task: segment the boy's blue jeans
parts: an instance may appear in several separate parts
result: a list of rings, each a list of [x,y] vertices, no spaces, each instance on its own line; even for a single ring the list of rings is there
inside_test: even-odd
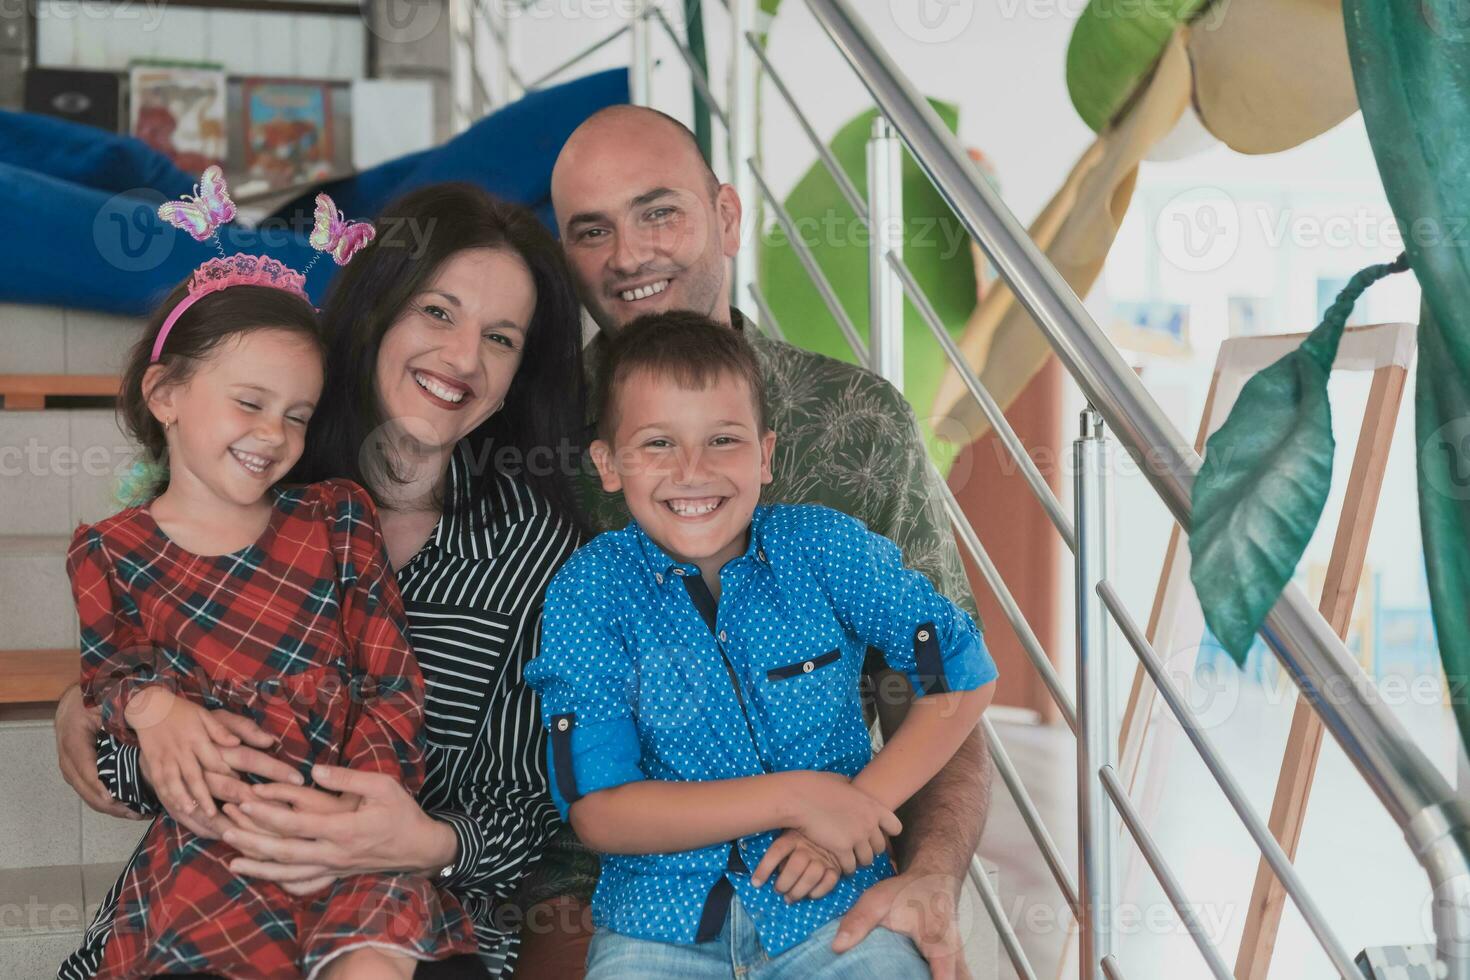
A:
[[[715,940],[694,944],[678,944],[631,938],[598,927],[589,950],[586,980],[697,980],[701,978],[779,980],[799,980],[837,978],[844,980],[929,980],[930,970],[912,940],[881,926],[874,929],[861,943],[839,955],[830,949],[841,919],[835,919],[820,928],[805,941],[772,959],[762,948],[751,920],[737,897],[732,899],[723,929]]]

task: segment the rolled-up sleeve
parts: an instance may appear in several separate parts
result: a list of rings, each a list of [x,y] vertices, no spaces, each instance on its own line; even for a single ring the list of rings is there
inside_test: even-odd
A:
[[[905,566],[900,549],[889,539],[868,529],[861,521],[827,508],[819,508],[817,533],[812,536],[818,550],[816,560],[833,607],[844,626],[869,645],[882,651],[889,667],[906,675],[918,696],[976,689],[995,680],[999,672],[972,617],[937,590],[926,576]]]
[[[611,576],[602,574],[595,563],[576,555],[558,574],[546,593],[541,651],[526,669],[526,682],[540,694],[542,719],[547,731],[547,754],[552,797],[564,820],[573,802],[590,793],[646,778],[640,766],[641,750],[633,708],[636,674],[629,652],[617,633],[617,599]]]

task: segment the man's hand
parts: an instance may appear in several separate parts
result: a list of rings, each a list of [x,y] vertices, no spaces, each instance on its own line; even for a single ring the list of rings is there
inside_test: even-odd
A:
[[[54,721],[59,767],[64,779],[89,807],[98,812],[117,817],[138,820],[145,819],[144,815],[133,812],[111,795],[98,777],[96,741],[101,727],[101,709],[85,707],[79,685],[73,685],[66,690],[58,701]]]
[[[969,980],[969,973],[964,961],[962,942],[957,923],[957,898],[959,886],[955,879],[944,875],[925,875],[909,872],[881,881],[869,888],[843,918],[832,946],[833,952],[842,953],[858,944],[876,927],[880,925],[911,938],[927,961],[934,980]]]

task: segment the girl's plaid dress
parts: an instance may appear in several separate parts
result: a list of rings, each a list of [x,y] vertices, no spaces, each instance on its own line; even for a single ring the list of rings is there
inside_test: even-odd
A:
[[[312,764],[327,763],[393,775],[412,793],[423,783],[423,681],[407,639],[403,606],[369,496],[350,481],[337,480],[273,492],[274,507],[267,529],[253,545],[227,555],[198,556],[173,545],[144,507],[131,507],[95,525],[78,527],[67,560],[81,625],[82,683],[87,702],[101,706],[104,726],[116,739],[136,740],[122,713],[130,697],[143,685],[164,684],[199,704],[246,715],[279,740],[274,752],[309,778]],[[165,813],[150,827],[123,889],[99,978],[199,972],[246,978],[313,977],[334,955],[362,945],[392,948],[421,960],[476,950],[469,922],[455,899],[420,875],[361,874],[344,877],[311,897],[296,898],[270,882],[236,876],[227,865],[238,853],[222,842],[197,838]]]

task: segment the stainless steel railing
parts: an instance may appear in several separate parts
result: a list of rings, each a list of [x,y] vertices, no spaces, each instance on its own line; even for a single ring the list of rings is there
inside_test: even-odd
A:
[[[648,101],[651,24],[660,23],[689,69],[702,98],[727,130],[727,174],[751,213],[758,196],[772,212],[857,358],[900,386],[904,294],[930,329],[1075,559],[1078,679],[1074,706],[1031,628],[951,492],[944,500],[961,543],[970,554],[1078,743],[1079,877],[1074,880],[988,718],[981,723],[998,770],[1055,881],[1080,924],[1083,978],[1123,976],[1107,917],[1116,900],[1116,867],[1111,858],[1118,821],[1131,834],[1214,976],[1231,975],[1191,912],[1182,888],[1146,829],[1113,766],[1118,734],[1107,689],[1112,626],[1115,622],[1337,971],[1346,978],[1361,976],[1277,842],[1247,800],[1108,580],[1104,520],[1108,429],[1134,458],[1183,531],[1191,529],[1190,491],[1201,460],[1120,357],[1078,298],[971,164],[965,151],[844,0],[804,0],[816,19],[873,99],[880,114],[869,152],[868,201],[864,201],[819,137],[755,36],[756,0],[728,0],[730,67],[725,103],[719,104],[704,73],[652,0],[645,0],[631,24],[634,102]],[[898,136],[1010,287],[1088,400],[1083,433],[1074,445],[1077,467],[1074,514],[1069,518],[994,401],[963,358],[901,257],[901,240],[870,233],[872,287],[866,342],[761,173],[753,118],[757,65],[787,106],[861,222],[887,225],[902,216],[892,134]],[[1385,708],[1330,626],[1295,586],[1288,586],[1261,635],[1403,833],[1434,889],[1433,924],[1439,957],[1450,980],[1470,980],[1470,812]],[[970,878],[1019,976],[1036,976],[987,878],[974,861]],[[754,249],[744,248],[735,268],[733,298],[751,298],[762,330],[779,338],[782,332],[754,278]],[[540,85],[613,41],[621,30],[536,79]],[[495,34],[511,79],[508,32]]]

